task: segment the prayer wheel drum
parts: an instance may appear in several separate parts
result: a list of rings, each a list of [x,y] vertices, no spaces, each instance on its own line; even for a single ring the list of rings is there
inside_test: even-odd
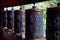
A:
[[[3,25],[2,23],[3,27],[7,27],[7,9],[3,11]]]
[[[48,8],[47,11],[47,18],[46,25],[47,23],[46,32],[46,40],[60,40],[60,7],[57,7],[53,8]]]
[[[15,29],[14,27],[15,33],[22,34],[20,35],[25,34],[25,10],[23,9],[18,9],[20,10],[16,10],[14,11],[15,17],[14,16],[15,20]]]
[[[14,27],[14,10],[13,9],[8,11],[7,12],[7,18],[8,22],[7,27],[8,29],[12,29],[13,31]]]
[[[43,17],[43,11],[39,9],[37,9],[34,5],[32,9],[27,9],[26,12],[26,40],[38,40],[42,39],[43,35],[42,27]]]

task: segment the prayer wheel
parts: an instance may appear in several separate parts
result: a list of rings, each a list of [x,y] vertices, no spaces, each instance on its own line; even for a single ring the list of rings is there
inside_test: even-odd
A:
[[[15,24],[15,29],[14,27],[15,33],[22,35],[25,35],[25,10],[22,6],[19,10],[14,10],[15,18],[14,16]]]
[[[48,8],[47,11],[47,18],[46,25],[47,23],[46,32],[46,40],[60,40],[60,7],[56,7],[52,8]]]
[[[3,10],[3,25],[2,23],[3,27],[7,27],[7,7],[6,10]]]
[[[42,40],[43,34],[43,28],[42,30],[43,26],[42,28],[43,22],[43,12],[40,8],[39,10],[36,6],[34,6],[30,9],[26,9],[26,40],[40,40],[41,39]]]
[[[7,19],[8,21],[7,28],[10,29],[14,30],[14,11],[12,7],[12,10],[8,10],[7,13]]]

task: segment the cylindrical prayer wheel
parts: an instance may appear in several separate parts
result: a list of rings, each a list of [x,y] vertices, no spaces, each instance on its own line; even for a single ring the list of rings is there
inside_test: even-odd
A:
[[[3,25],[2,23],[3,27],[7,27],[7,9],[3,11]]]
[[[53,8],[48,8],[47,11],[47,18],[46,25],[47,23],[46,32],[46,40],[60,40],[60,7],[57,7]]]
[[[38,40],[42,39],[43,35],[43,28],[42,30],[43,26],[42,28],[43,22],[43,11],[37,8],[36,9],[36,5],[35,7],[34,5],[32,9],[27,9],[26,12],[26,40]]]
[[[15,17],[14,16],[15,20],[15,29],[14,27],[15,33],[23,35],[25,35],[25,9],[23,8],[18,9],[20,10],[16,10],[14,11]]]
[[[14,27],[14,10],[13,9],[8,11],[7,12],[7,17],[8,23],[7,27],[8,29],[12,29],[13,31]]]

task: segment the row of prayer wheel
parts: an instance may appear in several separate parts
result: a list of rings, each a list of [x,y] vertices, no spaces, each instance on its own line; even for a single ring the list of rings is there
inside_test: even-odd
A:
[[[7,8],[6,11],[3,11],[3,27],[7,27],[7,29],[10,29],[14,31],[14,33],[20,34],[21,35],[25,35],[27,37],[24,39],[29,40],[38,40],[43,38],[43,28],[42,30],[43,26],[42,28],[43,22],[43,12],[40,8],[39,10],[36,6],[34,6],[30,9],[26,9],[25,11],[25,9],[21,7],[19,10],[14,10],[12,7],[12,11],[11,9],[9,12]]]

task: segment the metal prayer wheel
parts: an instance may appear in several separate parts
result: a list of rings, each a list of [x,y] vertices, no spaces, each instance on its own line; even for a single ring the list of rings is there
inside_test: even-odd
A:
[[[3,27],[7,27],[7,7],[6,10],[3,11],[3,25],[2,23]]]
[[[15,18],[14,16],[15,20],[15,29],[14,27],[15,33],[23,35],[25,35],[25,12],[24,8],[20,8],[19,10],[14,10]]]
[[[7,27],[8,29],[12,29],[13,31],[14,27],[14,11],[12,7],[12,10],[7,11],[7,15],[8,23]]]
[[[49,40],[60,40],[60,7],[56,7],[54,8],[48,8],[47,11],[47,21],[46,24],[47,22],[46,33],[46,39]]]
[[[26,40],[38,40],[42,38],[43,36],[43,32],[42,28],[43,22],[43,11],[37,8],[36,9],[36,5],[35,7],[34,5],[32,9],[27,9],[26,12]]]

